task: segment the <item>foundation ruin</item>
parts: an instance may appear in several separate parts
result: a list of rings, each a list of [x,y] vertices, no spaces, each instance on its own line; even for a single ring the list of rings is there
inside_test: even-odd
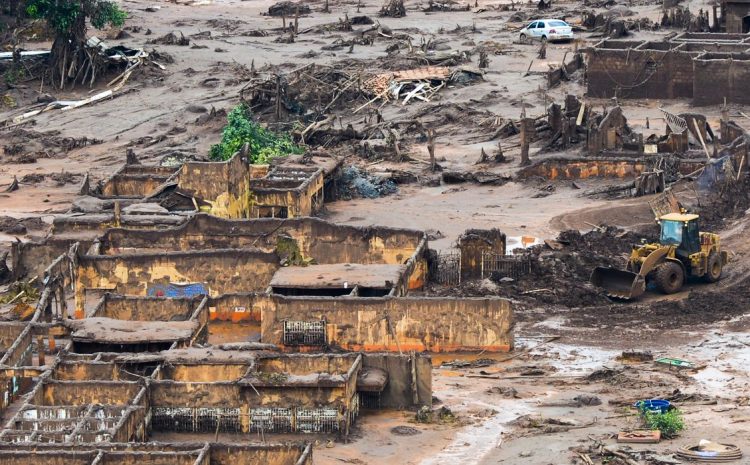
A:
[[[362,410],[415,408],[432,404],[431,352],[470,350],[507,351],[513,348],[511,302],[497,297],[475,298],[426,297],[420,294],[429,276],[427,238],[424,232],[396,228],[340,226],[307,216],[325,197],[325,170],[272,168],[262,177],[227,181],[225,168],[216,164],[186,164],[179,171],[127,165],[101,186],[99,201],[114,201],[112,213],[91,213],[59,219],[47,240],[15,245],[11,251],[11,274],[16,280],[40,276],[41,294],[27,321],[1,323],[3,408],[21,402],[0,431],[0,460],[29,460],[31,448],[43,444],[40,460],[54,463],[71,457],[71,447],[78,446],[80,463],[135,460],[221,464],[230,455],[245,463],[310,463],[311,449],[299,444],[248,446],[223,445],[210,437],[220,431],[239,439],[278,433],[335,434],[346,438]],[[191,210],[167,209],[146,213],[123,214],[127,208],[185,195],[199,208]],[[206,435],[204,442],[190,446],[171,443],[174,434]],[[289,215],[272,210],[269,218],[243,218],[283,204]],[[234,209],[239,198],[268,199]],[[498,231],[492,249],[505,249],[504,235]],[[279,185],[294,189],[301,197],[278,191]],[[190,187],[183,179],[201,180]],[[213,215],[201,211],[205,201]],[[241,163],[238,155],[227,163]]]

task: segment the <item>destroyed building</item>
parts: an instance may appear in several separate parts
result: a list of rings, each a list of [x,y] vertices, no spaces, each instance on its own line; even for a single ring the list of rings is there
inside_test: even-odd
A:
[[[104,201],[105,209],[114,210],[114,203],[118,203],[122,214],[115,218],[113,211],[102,224],[113,225],[123,221],[138,224],[135,214],[151,213],[163,211],[182,212],[203,211],[223,218],[289,218],[310,216],[319,211],[327,197],[335,199],[335,180],[341,165],[341,160],[332,158],[320,158],[307,163],[299,163],[293,156],[277,165],[250,165],[239,153],[227,161],[207,162],[187,161],[178,168],[165,166],[146,166],[139,164],[127,164],[107,179],[102,181],[95,188],[87,187],[82,191]]]
[[[659,41],[631,40],[603,40],[586,50],[587,96],[597,98],[641,98],[664,99],[689,98],[696,105],[709,105],[727,102],[745,104],[749,102],[744,86],[750,72],[750,44],[747,37],[741,34],[697,33],[684,32],[672,38]]]
[[[224,219],[204,213],[178,214],[167,212],[153,213],[155,228],[112,227],[93,237],[97,228],[80,228],[81,222],[58,223],[48,239],[12,248],[10,263],[15,279],[42,276],[42,292],[28,322],[2,322],[4,407],[22,401],[0,432],[0,440],[14,445],[6,455],[22,457],[36,444],[59,444],[59,449],[50,448],[49,457],[64,457],[70,444],[104,444],[90,452],[96,457],[129,457],[119,449],[121,443],[160,441],[164,434],[197,434],[334,433],[347,437],[361,409],[402,408],[432,404],[430,356],[420,353],[463,350],[506,351],[513,347],[511,302],[498,297],[451,298],[410,295],[428,280],[426,233],[394,228],[339,226],[312,217],[292,218]],[[124,168],[109,185],[130,182],[149,170]],[[143,193],[120,186],[102,191],[122,199]],[[171,451],[167,442],[163,452],[171,461],[193,453],[188,449]],[[236,328],[214,340],[211,325],[230,325]],[[199,447],[204,458],[225,446],[213,444]],[[492,249],[505,249],[504,235],[496,231]],[[247,340],[247,324],[258,327],[258,342]],[[300,450],[287,446],[270,446],[265,452]],[[158,176],[172,176],[165,170],[152,170]],[[138,457],[138,445],[127,452]],[[226,343],[226,334],[233,334],[234,342]]]
[[[723,0],[721,3],[721,9],[722,13],[721,18],[724,28],[727,33],[732,33],[745,34],[750,32],[750,2],[743,0]]]

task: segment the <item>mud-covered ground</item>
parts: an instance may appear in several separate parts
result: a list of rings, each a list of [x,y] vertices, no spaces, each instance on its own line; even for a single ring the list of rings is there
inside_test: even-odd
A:
[[[130,18],[123,29],[95,32],[108,43],[146,49],[164,69],[151,65],[140,68],[114,98],[72,110],[45,112],[18,125],[11,120],[51,99],[77,100],[106,88],[106,78],[92,86],[60,91],[31,78],[1,89],[0,146],[0,240],[6,249],[9,240],[43,237],[54,215],[68,211],[86,172],[96,182],[120,168],[131,148],[143,163],[156,164],[163,158],[204,159],[241,95],[253,102],[247,90],[275,73],[288,73],[315,64],[315,71],[291,84],[280,122],[275,120],[275,108],[257,100],[256,116],[272,127],[299,133],[314,122],[327,121],[327,126],[306,139],[312,149],[347,157],[345,164],[389,181],[386,194],[364,199],[353,193],[327,205],[323,216],[330,221],[358,225],[376,224],[428,230],[433,249],[449,250],[464,229],[498,227],[511,238],[531,237],[542,243],[530,250],[533,273],[515,281],[487,280],[453,288],[430,287],[428,293],[446,295],[497,294],[516,302],[516,353],[435,356],[434,363],[489,358],[482,366],[455,364],[434,371],[435,408],[448,407],[455,419],[420,425],[412,412],[364,412],[353,440],[346,444],[315,436],[315,464],[554,464],[615,463],[623,458],[601,453],[600,443],[617,448],[613,434],[640,426],[638,414],[626,407],[639,399],[673,396],[685,416],[686,430],[676,439],[633,448],[655,453],[632,458],[639,463],[658,463],[681,445],[704,439],[736,444],[750,454],[748,439],[748,292],[747,185],[739,184],[706,203],[687,182],[674,187],[679,197],[704,216],[704,229],[719,232],[732,260],[718,284],[689,283],[683,292],[667,297],[650,292],[632,304],[610,300],[587,282],[593,266],[623,266],[632,245],[655,234],[648,198],[610,199],[581,195],[612,180],[553,181],[512,179],[520,164],[519,136],[500,137],[505,124],[525,111],[529,117],[543,116],[550,101],[562,102],[566,93],[583,97],[585,86],[581,70],[554,89],[547,89],[544,73],[580,48],[601,40],[598,32],[581,32],[577,43],[548,44],[546,59],[537,58],[538,44],[517,44],[517,30],[534,17],[564,17],[577,25],[584,10],[632,19],[661,17],[662,1],[613,2],[553,1],[553,8],[540,13],[534,3],[479,0],[468,11],[424,12],[426,1],[408,0],[405,18],[380,17],[381,0],[327,1],[303,2],[312,9],[299,17],[299,33],[291,43],[281,25],[293,20],[264,15],[274,2],[268,0],[177,2],[122,0]],[[424,65],[435,55],[455,56],[449,64],[477,68],[481,48],[490,60],[482,79],[450,84],[426,102],[373,104],[354,113],[372,97],[353,85],[338,96],[336,82]],[[619,101],[633,130],[661,134],[666,130],[659,107],[674,113],[700,111],[716,129],[719,107],[692,108],[688,101]],[[635,363],[616,359],[625,349],[690,360],[699,368],[678,372],[660,369],[650,361]],[[398,152],[380,146],[380,119],[401,138]],[[411,120],[434,132],[435,156],[441,171],[431,172],[426,138]],[[580,146],[563,153],[541,150],[546,142],[542,138],[532,143],[531,158],[578,155]],[[440,181],[442,172],[473,173],[473,179],[453,185]],[[632,32],[631,38],[659,38],[678,30],[653,31],[643,27]],[[491,157],[501,143],[506,163],[479,162],[482,150]],[[602,404],[577,406],[574,396],[596,396]],[[211,336],[219,342],[235,335],[218,328]],[[50,42],[27,40],[26,49],[47,48]],[[730,115],[742,121],[743,106],[729,105]],[[691,11],[710,8],[701,0],[689,0]],[[613,102],[586,100],[596,110]],[[4,192],[16,178],[18,190]],[[173,43],[184,35],[188,45]],[[361,141],[373,142],[366,151]]]

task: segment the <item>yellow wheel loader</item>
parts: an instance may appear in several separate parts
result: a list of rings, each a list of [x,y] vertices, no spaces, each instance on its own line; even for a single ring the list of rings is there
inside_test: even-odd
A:
[[[728,261],[728,255],[726,251],[721,250],[720,238],[717,234],[698,231],[698,214],[670,213],[660,217],[658,221],[661,227],[660,242],[634,246],[625,271],[606,267],[596,267],[591,276],[591,283],[604,289],[609,296],[624,299],[636,298],[645,292],[648,283],[653,283],[658,290],[666,294],[676,293],[681,289],[687,277],[700,277],[709,282],[715,282],[720,279],[723,267]]]

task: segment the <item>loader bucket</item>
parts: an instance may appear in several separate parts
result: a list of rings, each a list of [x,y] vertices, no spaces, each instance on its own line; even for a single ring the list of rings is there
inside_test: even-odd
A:
[[[645,281],[644,277],[636,273],[628,271],[605,267],[596,267],[592,273],[590,280],[595,286],[602,288],[606,291],[607,295],[622,299],[630,299],[638,297],[645,292]]]

